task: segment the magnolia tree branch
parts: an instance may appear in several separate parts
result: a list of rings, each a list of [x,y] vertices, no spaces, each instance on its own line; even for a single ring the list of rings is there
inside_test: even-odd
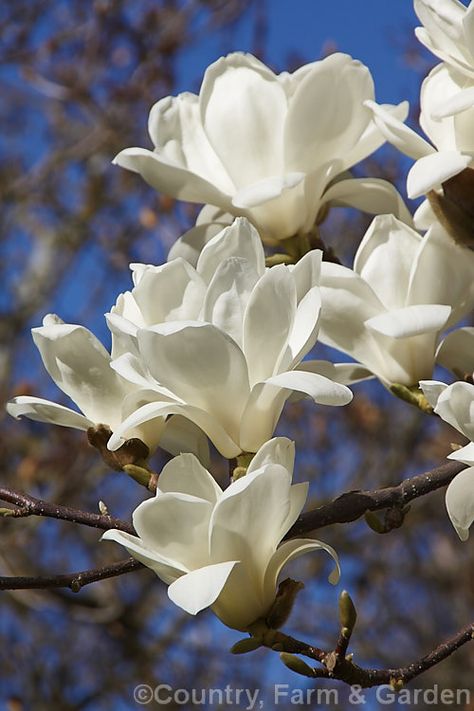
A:
[[[48,576],[21,576],[17,577],[13,576],[0,576],[0,590],[38,589],[57,588],[69,588],[74,592],[78,592],[85,586],[91,583],[132,572],[144,567],[140,562],[131,557],[117,563],[99,568],[64,574]]]
[[[17,492],[7,488],[0,487],[0,500],[13,504],[18,508],[6,509],[1,510],[4,516],[19,518],[31,516],[38,516],[59,519],[104,530],[113,528],[130,533],[135,534],[132,524],[106,514],[97,514],[85,512],[81,510],[66,506],[47,502],[29,495]]]
[[[359,685],[364,688],[388,684],[392,685],[394,689],[399,689],[405,684],[441,662],[474,638],[474,623],[470,623],[456,634],[438,646],[432,651],[418,660],[408,665],[402,667],[385,669],[366,669],[359,666],[352,661],[352,656],[340,658],[335,652],[324,652],[319,649],[301,642],[278,631],[269,630],[262,640],[263,645],[277,651],[284,651],[284,657],[288,654],[298,654],[322,664],[323,668],[313,668],[298,659],[290,660],[284,658],[285,664],[298,673],[314,678],[336,679],[351,685]]]
[[[316,509],[301,514],[285,538],[295,537],[335,523],[345,523],[354,521],[368,512],[386,509],[397,509],[402,512],[410,502],[433,491],[447,486],[458,473],[468,466],[458,462],[449,462],[419,475],[406,479],[398,485],[379,489],[364,491],[353,491],[344,493],[332,501],[321,506]]]

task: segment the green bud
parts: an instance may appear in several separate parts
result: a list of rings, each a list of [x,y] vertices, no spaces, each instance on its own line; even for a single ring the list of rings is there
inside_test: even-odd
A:
[[[349,637],[355,626],[357,618],[357,613],[354,604],[348,592],[344,589],[339,598],[339,617],[342,628],[347,628],[347,633]]]
[[[383,534],[387,532],[384,525],[380,520],[376,514],[371,511],[367,511],[364,515],[365,520],[370,529],[379,534]]]
[[[296,673],[306,677],[314,678],[314,672],[312,668],[300,658],[290,653],[283,652],[279,655],[281,660],[285,666]]]
[[[257,649],[262,645],[258,639],[251,637],[240,640],[234,644],[230,650],[231,653],[236,655],[248,653]]]

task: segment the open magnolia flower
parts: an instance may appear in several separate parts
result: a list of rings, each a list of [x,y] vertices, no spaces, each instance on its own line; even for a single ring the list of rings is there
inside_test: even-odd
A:
[[[414,9],[423,26],[416,28],[415,33],[419,41],[424,45],[434,54],[474,84],[474,2],[467,8],[458,0],[414,0]]]
[[[468,250],[455,244],[439,224],[433,225],[424,237],[392,216],[378,216],[372,222],[356,253],[353,270],[323,261],[320,286],[323,303],[319,337],[321,341],[350,355],[366,366],[387,386],[396,383],[408,386],[416,385],[420,379],[431,377],[435,360],[435,352],[440,331],[456,323],[474,306],[474,255]]]
[[[426,397],[438,415],[470,440],[468,444],[448,455],[448,458],[470,465],[455,477],[448,487],[446,494],[446,505],[449,516],[461,540],[466,541],[469,535],[469,529],[474,520],[474,385],[464,382],[456,382],[449,386],[437,381],[421,381],[420,385]]]
[[[246,216],[259,229],[262,239],[270,243],[310,231],[322,206],[326,204],[350,205],[372,213],[392,212],[410,221],[410,216],[397,192],[390,183],[377,179],[352,179],[346,171],[376,150],[385,141],[364,101],[374,99],[374,86],[369,70],[350,56],[338,53],[302,67],[294,73],[277,75],[250,54],[234,53],[215,62],[206,70],[199,96],[189,93],[162,99],[152,108],[149,119],[149,132],[155,149],[130,148],[123,151],[114,159],[118,165],[138,173],[157,190],[182,200],[212,205],[235,216]],[[407,114],[406,102],[397,107],[387,104],[386,111],[404,121]]]
[[[423,82],[420,95],[421,112],[420,117],[420,125],[433,144],[429,143],[384,108],[370,101],[366,104],[374,113],[375,122],[388,141],[402,152],[417,161],[408,172],[407,189],[409,197],[414,198],[440,188],[442,184],[468,167],[474,168],[474,132],[472,128],[474,121],[474,88],[468,93],[462,91],[466,81],[447,66],[440,64],[434,68]]]
[[[111,367],[111,356],[97,338],[87,329],[78,325],[64,323],[58,316],[50,314],[44,318],[42,327],[32,329],[32,335],[47,371],[56,384],[79,408],[83,414],[64,406],[41,398],[29,396],[18,396],[7,404],[7,411],[16,418],[24,416],[36,421],[44,422],[86,431],[91,427],[101,424],[115,431],[128,416],[138,408],[155,397],[155,393],[136,386],[118,375]],[[205,459],[207,448],[198,429],[183,418],[177,418],[166,423],[165,418],[157,418],[129,431],[129,436],[140,438],[152,451],[159,443],[171,453],[182,451],[198,452]],[[122,352],[121,335],[114,337],[114,349],[116,354]]]
[[[181,257],[161,266],[133,265],[135,289],[121,296],[108,318],[110,329],[122,339],[129,339],[128,352],[112,361],[112,367],[125,379],[146,390],[155,392],[155,401],[138,408],[117,428],[109,442],[109,449],[117,448],[138,427],[156,418],[176,414],[185,416],[203,430],[225,457],[232,458],[244,451],[254,452],[272,436],[285,401],[294,392],[309,396],[319,403],[330,405],[345,405],[353,398],[350,389],[320,374],[327,371],[327,364],[318,361],[300,362],[316,343],[320,310],[319,278],[321,251],[311,251],[292,268],[281,264],[266,270],[263,248],[257,232],[245,219],[240,218],[204,245],[195,269]],[[351,380],[354,365],[343,366],[341,379]],[[332,369],[337,377],[337,365]]]
[[[308,483],[292,485],[294,444],[285,438],[276,438],[266,443],[254,457],[244,477],[234,481],[224,492],[193,455],[181,455],[167,464],[160,475],[155,498],[145,501],[134,511],[133,522],[137,536],[114,530],[107,531],[102,538],[115,541],[126,547],[129,553],[151,569],[168,585],[168,596],[177,605],[192,615],[209,606],[223,623],[238,630],[246,630],[251,624],[267,615],[275,599],[278,577],[285,564],[302,554],[317,550],[326,550],[336,562],[336,568],[330,578],[334,584],[340,575],[336,552],[328,545],[312,539],[291,539],[278,545],[298,517],[306,501]]]

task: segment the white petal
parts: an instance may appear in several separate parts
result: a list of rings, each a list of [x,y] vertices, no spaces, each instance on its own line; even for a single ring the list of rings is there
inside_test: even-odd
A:
[[[190,614],[194,615],[213,604],[216,600],[221,592],[232,570],[238,561],[228,561],[215,564],[209,565],[193,571],[179,578],[168,587],[168,596],[172,602]]]
[[[160,447],[174,456],[184,453],[194,454],[202,465],[207,467],[210,462],[209,444],[206,435],[191,421],[180,415],[174,415],[169,417],[159,439]]]
[[[48,372],[59,388],[75,402],[87,418],[97,423],[109,424],[112,430],[117,423],[118,412],[122,400],[129,390],[129,386],[119,379],[110,366],[110,355],[94,335],[86,329],[80,326],[60,323],[32,329],[32,336]]]
[[[462,171],[470,164],[471,158],[458,152],[448,151],[444,151],[425,156],[416,162],[409,172],[407,180],[407,188],[408,196],[413,199],[428,193],[431,190],[439,188],[441,184]]]
[[[389,181],[373,178],[351,178],[346,180],[341,180],[333,184],[324,194],[324,201],[337,206],[353,207],[369,214],[392,214],[410,226],[413,220],[409,211],[397,189]]]
[[[145,181],[157,190],[173,197],[191,202],[216,204],[226,210],[230,204],[230,198],[210,182],[188,169],[169,162],[155,153],[146,149],[136,148],[129,148],[120,152],[114,159],[114,163],[133,172],[139,173]]]
[[[251,294],[259,278],[257,271],[247,260],[236,257],[229,257],[217,269],[209,285],[203,306],[202,315],[203,320],[211,323],[230,336],[242,349],[244,315]]]
[[[474,520],[474,467],[471,467],[459,473],[452,481],[448,487],[446,493],[446,506],[449,517],[459,537],[462,541],[466,541],[469,536],[469,529]]]
[[[322,360],[308,360],[302,362],[297,368],[297,370],[307,372],[317,373],[326,377],[335,382],[346,385],[350,385],[364,380],[373,378],[374,374],[362,365],[358,363],[334,363]]]
[[[458,449],[449,454],[447,458],[453,460],[462,462],[470,466],[474,466],[474,442],[470,442],[460,449]]]
[[[296,313],[296,287],[289,270],[283,265],[279,265],[268,270],[256,285],[249,300],[244,320],[244,329],[243,348],[249,369],[249,378],[251,384],[265,379],[275,373],[280,363],[289,353],[288,340]]]
[[[440,395],[436,405],[435,412],[444,420],[450,424],[472,441],[474,438],[474,385],[462,381],[458,381],[447,387]]]
[[[329,554],[335,562],[336,566],[329,577],[329,581],[333,584],[337,584],[340,576],[340,570],[338,558],[336,551],[330,546],[318,540],[304,539],[294,539],[283,542],[274,554],[267,569],[265,577],[265,588],[276,590],[276,586],[278,578],[283,567],[292,560],[300,556],[313,551],[323,550]]]
[[[438,120],[460,113],[474,106],[474,86],[469,86],[456,93],[456,94],[445,101],[440,101],[439,105],[430,113],[433,119]]]
[[[374,317],[365,322],[366,327],[376,332],[392,338],[406,338],[441,330],[445,325],[451,312],[451,307],[446,305],[428,304],[420,304],[392,310]]]
[[[194,320],[198,316],[205,293],[205,286],[201,278],[185,260],[178,258],[159,267],[150,268],[145,270],[137,287],[133,290],[133,294],[147,325],[155,325],[166,321],[183,320]]]
[[[444,383],[438,381],[430,380],[424,380],[419,383],[422,390],[430,405],[434,408],[436,407],[439,397],[441,394],[448,386]]]
[[[108,443],[108,448],[113,451],[119,448],[128,437],[130,432],[144,423],[159,417],[165,417],[169,415],[180,414],[193,422],[205,432],[216,447],[223,456],[230,459],[241,453],[242,449],[229,435],[217,420],[202,409],[185,404],[156,402],[144,405],[126,419],[113,434]]]
[[[282,373],[266,380],[266,385],[273,385],[293,391],[305,393],[317,403],[325,405],[340,406],[345,405],[352,401],[353,396],[352,392],[344,385],[336,383],[321,375],[314,373],[298,371],[293,371]]]
[[[374,115],[374,121],[387,140],[399,150],[408,156],[417,160],[434,152],[433,147],[406,125],[383,107],[372,101],[366,101],[366,106],[371,109]]]
[[[234,53],[218,60],[206,70],[199,97],[202,122],[208,139],[231,177],[237,189],[267,177],[281,174],[283,170],[283,124],[287,108],[286,95],[276,77],[268,68],[256,64],[253,57],[240,53]],[[204,200],[209,203],[218,204],[215,200]]]
[[[206,223],[195,226],[182,235],[171,247],[168,254],[167,261],[171,261],[177,258],[185,259],[192,267],[196,268],[199,257],[204,246],[217,234],[222,230],[225,225],[219,222],[213,223]]]
[[[293,369],[314,346],[316,342],[319,328],[319,320],[321,308],[321,297],[319,287],[316,286],[305,295],[298,305],[293,324],[288,340],[288,344],[290,352],[287,357],[279,362],[279,370],[286,370]]]
[[[139,332],[138,337],[141,355],[153,376],[189,405],[205,410],[217,420],[233,437],[237,438],[241,414],[249,393],[249,384],[246,363],[242,352],[232,339],[213,325],[199,322],[175,322]]]
[[[168,584],[174,581],[185,572],[180,563],[167,559],[156,551],[146,547],[139,537],[114,529],[110,529],[102,535],[101,540],[107,540],[116,542],[125,547],[128,552],[136,559],[154,571],[164,582]]]
[[[263,444],[253,458],[247,470],[248,474],[270,463],[274,463],[282,465],[288,471],[291,477],[294,468],[295,452],[295,447],[294,442],[285,437],[276,437]]]
[[[217,269],[224,260],[231,257],[240,257],[249,262],[260,277],[265,271],[265,253],[258,232],[246,218],[236,218],[232,225],[224,228],[207,243],[203,249],[197,264],[197,271],[205,282],[209,284]]]
[[[173,459],[165,465],[159,477],[158,488],[160,492],[181,492],[207,501],[214,504],[222,493],[222,490],[212,476],[202,465],[196,457],[191,454],[182,454]]]
[[[95,423],[82,415],[68,408],[41,398],[26,396],[19,396],[12,399],[6,406],[7,411],[12,417],[18,418],[25,416],[32,420],[42,422],[68,427],[85,431]]]
[[[291,273],[296,285],[297,297],[298,304],[308,292],[314,287],[319,285],[321,271],[322,255],[322,250],[311,250],[302,257],[291,269]]]
[[[208,501],[192,496],[186,493],[163,493],[158,490],[155,497],[141,503],[135,510],[133,514],[133,524],[138,536],[149,549],[154,550],[167,559],[177,561],[182,568],[189,570],[205,565],[208,560],[208,530],[209,522],[212,511],[212,504]]]
[[[474,327],[467,327],[458,329],[449,333],[439,346],[437,353],[437,362],[454,372],[457,376],[462,378],[467,374],[472,374],[474,371]]]
[[[232,200],[233,206],[239,209],[250,209],[264,204],[281,196],[284,191],[292,189],[304,181],[305,177],[305,173],[299,172],[293,172],[280,176],[272,176],[246,186],[240,189],[235,195]]]
[[[412,267],[422,243],[422,239],[420,235],[408,226],[391,215],[379,215],[373,219],[357,251],[354,261],[354,271],[359,274],[370,286],[377,296],[387,309],[397,309],[407,305],[408,292]]]

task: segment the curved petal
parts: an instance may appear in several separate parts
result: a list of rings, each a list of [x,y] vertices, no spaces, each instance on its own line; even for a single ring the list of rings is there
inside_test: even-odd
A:
[[[454,372],[459,378],[463,378],[468,374],[474,373],[474,327],[466,327],[457,329],[448,334],[440,344],[436,354],[437,362]]]
[[[211,324],[195,322],[175,322],[139,332],[138,337],[140,352],[151,373],[157,380],[190,405],[205,410],[219,422],[237,442],[240,418],[249,394],[249,383],[245,359],[241,350],[230,337]]]
[[[203,409],[180,403],[170,403],[154,402],[143,406],[126,418],[113,434],[108,443],[108,448],[113,451],[119,448],[127,438],[130,431],[155,418],[178,414],[187,418],[203,430],[223,456],[230,459],[241,453],[242,449],[229,435],[217,420]]]
[[[386,180],[374,178],[352,178],[335,182],[324,194],[324,202],[329,202],[335,206],[352,207],[370,214],[392,214],[408,225],[412,225],[413,219],[398,190]]]
[[[416,160],[433,153],[434,149],[431,145],[382,106],[370,100],[365,102],[366,106],[373,112],[374,120],[379,129],[388,141],[404,154]]]
[[[210,464],[210,455],[208,439],[202,430],[196,426],[193,422],[180,415],[172,415],[166,422],[164,429],[159,438],[160,447],[171,454],[175,457],[183,453],[189,453],[195,455],[201,464],[206,467]]]
[[[53,322],[46,316],[43,327],[32,329],[32,335],[46,369],[59,388],[75,402],[87,418],[97,423],[109,424],[112,430],[117,423],[117,417],[122,399],[130,389],[127,383],[121,380],[110,366],[110,355],[96,337],[88,330],[80,326]]]
[[[133,524],[138,536],[148,548],[158,551],[161,556],[178,562],[182,568],[190,570],[207,564],[209,555],[208,544],[208,530],[212,509],[211,502],[185,493],[177,492],[165,492],[157,491],[157,495],[153,498],[142,502],[135,510],[133,514]]]
[[[283,358],[279,364],[279,370],[288,370],[293,369],[314,346],[316,343],[318,333],[321,307],[321,297],[319,287],[316,286],[308,292],[298,304],[292,328],[288,338],[289,353],[287,358]]]
[[[185,259],[192,267],[196,268],[200,254],[205,245],[225,227],[225,224],[218,222],[211,222],[197,225],[189,230],[180,237],[171,247],[168,254],[167,261],[171,261],[177,258]]]
[[[95,424],[99,424],[68,408],[41,398],[26,396],[17,396],[7,403],[6,409],[9,414],[17,419],[23,416],[25,416],[32,420],[86,431],[87,429]]]
[[[430,380],[421,380],[419,384],[426,398],[433,409],[436,407],[440,394],[449,386],[444,383],[438,381]]]
[[[376,332],[389,337],[397,339],[406,338],[410,337],[438,331],[444,327],[451,313],[451,307],[446,305],[434,304],[420,304],[392,310],[378,315],[370,319],[365,322],[366,327]]]
[[[474,520],[474,466],[462,471],[455,477],[447,488],[445,501],[448,514],[451,521],[459,537],[462,541],[466,541],[469,536],[469,529]]]
[[[165,465],[159,477],[158,486],[159,492],[177,492],[187,494],[207,501],[214,505],[223,491],[212,476],[202,465],[196,457],[191,454],[182,454],[173,459]]]
[[[243,338],[243,323],[246,308],[252,292],[259,278],[258,274],[253,265],[243,258],[231,257],[225,260],[217,269],[209,285],[203,305],[202,316],[203,320],[214,325],[227,334],[242,348]]]
[[[388,214],[378,216],[373,219],[356,253],[353,269],[368,283],[374,292],[387,309],[396,309],[406,306],[412,268],[422,243],[422,237],[414,230],[393,216]]]
[[[458,381],[444,389],[440,394],[434,411],[444,420],[450,424],[463,434],[469,439],[474,440],[474,385],[462,381]]]
[[[232,224],[224,228],[205,245],[199,257],[196,270],[208,285],[218,268],[225,260],[231,257],[238,257],[246,260],[251,264],[260,277],[265,271],[265,256],[263,247],[258,233],[254,226],[245,218],[236,218]]]
[[[474,442],[470,442],[462,448],[456,450],[449,454],[447,458],[453,460],[462,462],[470,466],[474,466]]]
[[[310,290],[319,284],[321,272],[322,254],[322,250],[316,249],[308,252],[291,268],[291,273],[296,285],[297,299],[298,304]]]
[[[265,588],[268,590],[276,590],[277,581],[283,567],[292,560],[300,556],[313,551],[323,550],[329,554],[335,562],[335,567],[329,577],[329,581],[333,584],[337,584],[340,577],[340,569],[338,557],[336,551],[330,546],[318,540],[302,539],[292,539],[282,543],[273,556],[266,571],[265,578]]]
[[[431,112],[431,117],[435,120],[440,120],[449,116],[455,115],[473,107],[474,105],[474,86],[469,86],[461,90],[445,101],[439,103]]]
[[[267,177],[282,174],[284,165],[282,153],[283,125],[287,107],[287,100],[284,91],[273,72],[250,56],[242,53],[234,53],[216,61],[206,70],[199,97],[202,124],[209,140],[233,181],[237,189]],[[216,200],[205,200],[217,205]]]
[[[233,196],[232,203],[236,208],[245,210],[254,208],[267,203],[281,196],[285,191],[290,190],[300,184],[305,180],[306,174],[301,172],[286,173],[282,176],[273,176],[265,178],[259,181],[243,187]]]
[[[294,391],[305,393],[317,403],[325,405],[340,406],[345,405],[352,401],[353,396],[352,392],[346,386],[335,382],[319,374],[294,370],[280,374],[266,380],[264,384],[272,385]]]
[[[228,561],[205,566],[182,576],[168,587],[168,596],[172,602],[190,614],[194,615],[213,604],[217,599],[225,585],[234,567],[238,561]]]
[[[295,458],[295,443],[285,437],[277,437],[268,441],[262,445],[253,458],[247,470],[247,474],[251,473],[256,470],[268,464],[279,464],[285,468],[291,476],[293,471]]]
[[[425,156],[416,162],[409,172],[407,180],[407,188],[408,196],[412,199],[416,198],[428,193],[431,190],[439,188],[443,182],[456,175],[470,165],[471,158],[458,152],[450,151],[442,151]]]
[[[141,175],[144,180],[155,189],[167,195],[183,200],[199,203],[212,203],[227,210],[230,203],[230,198],[227,194],[222,192],[213,184],[190,170],[179,165],[171,163],[150,150],[139,148],[129,148],[120,152],[114,159],[113,163]]]
[[[190,265],[183,259],[179,258],[158,267],[146,268],[138,284],[133,291],[133,296],[140,309],[146,324],[150,326],[168,321],[183,320],[193,320],[197,318],[205,295],[205,285],[202,279]]]
[[[374,378],[374,373],[359,363],[333,363],[329,361],[319,360],[308,360],[301,363],[296,370],[307,372],[317,373],[335,382],[345,385],[350,385],[365,380]]]
[[[268,270],[259,281],[253,291],[248,303],[243,326],[243,348],[248,365],[250,384],[263,380],[276,372],[280,362],[289,353],[288,342],[289,335],[293,326],[296,310],[296,286],[287,267],[283,265],[279,265]]]
[[[110,529],[102,535],[101,540],[107,540],[116,542],[125,547],[128,552],[136,559],[154,571],[166,584],[170,584],[180,576],[187,571],[182,568],[181,564],[175,561],[166,559],[154,550],[148,549],[144,544],[139,537],[114,529]]]

